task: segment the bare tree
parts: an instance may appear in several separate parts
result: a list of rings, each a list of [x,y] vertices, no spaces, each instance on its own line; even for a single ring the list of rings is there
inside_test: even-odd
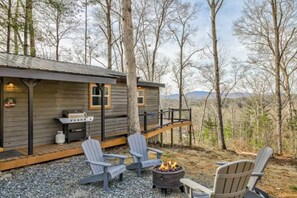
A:
[[[87,38],[80,36],[79,38],[79,35],[83,35],[84,30],[80,28],[78,32],[76,33],[78,34],[77,38],[73,40],[72,45],[78,47],[74,48],[73,52],[75,59],[74,61],[83,64],[88,64],[92,65],[95,61],[102,65],[103,67],[107,66],[99,60],[101,43],[105,42],[104,38],[97,34],[96,29],[90,28],[87,31]],[[86,45],[87,49],[86,51],[82,46],[84,46],[86,41]],[[92,23],[89,25],[93,25]],[[87,53],[87,54],[84,53],[88,52]]]
[[[166,71],[167,65],[162,64],[159,60],[161,59],[158,51],[161,45],[165,43],[166,37],[166,28],[170,21],[171,20],[170,15],[173,11],[172,6],[173,0],[142,0],[134,2],[134,6],[135,12],[134,16],[134,20],[139,24],[135,29],[136,50],[137,64],[140,75],[146,80],[154,82],[159,80],[160,73],[164,75]]]
[[[26,0],[25,3],[25,5],[23,5],[24,11],[25,9],[25,15],[24,28],[24,32],[23,36],[24,34],[23,51],[24,55],[28,56],[28,45],[29,47],[28,40],[28,36],[29,20],[29,8],[30,0]]]
[[[100,6],[100,10],[97,10],[96,15],[96,19],[101,21],[98,23],[98,27],[99,27],[103,34],[106,39],[107,43],[107,67],[108,69],[112,69],[112,57],[113,39],[113,35],[112,30],[113,32],[112,25],[113,24],[112,17],[112,7],[113,1],[111,0],[107,0],[103,1],[96,1],[97,4],[98,2]]]
[[[175,79],[179,79],[177,84],[179,89],[179,119],[182,115],[181,109],[183,108],[184,84],[184,70],[189,67],[193,65],[193,57],[202,49],[197,49],[197,47],[192,45],[192,39],[195,35],[197,31],[197,27],[191,24],[197,19],[198,9],[198,5],[196,4],[192,5],[190,2],[186,2],[176,1],[175,4],[175,12],[173,12],[173,22],[168,26],[173,36],[173,38],[176,42],[179,50],[178,54],[178,58],[176,59],[177,67],[174,68]],[[180,127],[179,140],[182,143],[182,131]]]
[[[16,3],[16,5],[14,11],[14,15],[12,21],[13,32],[14,36],[13,39],[14,49],[14,53],[17,54],[19,53],[19,41],[22,42],[19,31],[19,26],[18,22],[19,16],[19,4],[20,4],[18,0]],[[22,44],[21,45],[22,47]]]
[[[211,17],[212,33],[213,51],[212,51],[214,63],[215,84],[216,95],[217,103],[217,112],[219,123],[218,137],[220,141],[220,145],[221,149],[226,149],[226,147],[224,135],[223,121],[222,114],[222,103],[221,99],[220,80],[220,74],[218,48],[218,44],[216,26],[216,17],[223,4],[224,0],[208,0],[208,4],[211,11]]]
[[[274,76],[275,80],[275,109],[277,117],[276,122],[276,132],[278,136],[278,153],[282,155],[283,150],[282,146],[283,120],[283,114],[282,110],[286,101],[282,99],[281,86],[285,89],[290,111],[290,117],[292,117],[292,112],[293,106],[290,91],[290,77],[296,69],[294,62],[296,58],[296,39],[297,35],[296,24],[296,4],[294,0],[286,0],[282,1],[276,0],[264,0],[260,1],[246,2],[242,17],[234,24],[235,35],[236,35],[240,38],[242,43],[246,45],[252,52],[256,52],[256,54],[251,53],[250,57],[250,61]]]
[[[26,9],[28,9],[28,18],[25,19],[28,20],[28,25],[30,40],[30,56],[34,57],[36,56],[35,41],[35,31],[33,17],[33,0],[28,0],[28,4],[25,6],[27,6]]]
[[[280,68],[281,54],[279,46],[280,46],[280,39],[278,11],[278,5],[276,1],[277,0],[271,0],[270,2],[272,10],[273,25],[274,33],[273,31],[274,37],[274,47],[275,45],[274,54],[274,61],[275,67],[274,65],[275,71],[275,88],[277,112],[277,122],[278,142],[278,153],[281,154],[283,153],[282,136],[282,105],[281,92],[280,87],[281,89],[280,82]]]
[[[128,106],[128,133],[131,134],[137,133],[141,133],[140,128],[139,115],[137,99],[137,86],[136,65],[134,49],[133,32],[132,15],[131,0],[122,0],[123,33],[124,49],[125,58],[125,62],[127,70],[127,84]]]
[[[60,1],[56,0],[45,0],[45,2],[40,2],[39,10],[40,14],[38,15],[44,20],[38,25],[43,29],[42,35],[44,43],[50,47],[54,47],[55,51],[54,55],[56,60],[60,60],[61,45],[61,41],[65,39],[70,38],[70,35],[78,28],[79,22],[78,16],[81,10],[81,8],[77,2],[77,1],[64,0]]]
[[[8,6],[7,4],[8,9],[7,14],[8,15],[7,18],[7,44],[6,48],[7,48],[6,50],[9,54],[10,50],[11,36],[11,20],[12,16],[11,18],[12,13],[11,8],[12,10],[12,4],[11,0],[8,0]]]

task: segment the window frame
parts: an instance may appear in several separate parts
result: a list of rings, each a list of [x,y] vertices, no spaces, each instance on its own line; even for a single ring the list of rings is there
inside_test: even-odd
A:
[[[92,92],[93,88],[93,87],[97,87],[98,86],[94,83],[90,83],[89,86],[89,109],[92,110],[96,110],[101,109],[101,105],[93,105],[93,96],[94,96]],[[111,96],[112,98],[111,92],[112,88],[110,84],[106,84],[105,86],[104,84],[105,90],[107,87],[108,91],[108,95],[106,95],[107,97],[107,105],[105,105],[105,109],[110,109],[112,108],[112,104],[111,103],[112,99]],[[101,99],[101,95],[97,95],[99,96],[99,99]]]
[[[146,92],[144,88],[138,87],[137,90],[137,102],[138,106],[146,106]],[[143,99],[143,103],[138,103],[138,98],[139,98],[142,97]],[[138,91],[142,91],[143,92],[143,96],[138,96]]]

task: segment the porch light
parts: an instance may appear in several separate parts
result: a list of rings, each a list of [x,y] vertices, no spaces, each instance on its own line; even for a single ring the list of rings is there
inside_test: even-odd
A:
[[[12,82],[8,82],[7,87],[10,88],[14,88],[14,84]]]

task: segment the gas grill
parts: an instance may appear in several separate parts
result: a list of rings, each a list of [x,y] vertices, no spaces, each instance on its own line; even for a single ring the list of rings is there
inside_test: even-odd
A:
[[[87,116],[87,113],[82,110],[76,110],[63,110],[62,114],[62,118],[59,118],[59,120],[63,125],[63,129],[67,143],[69,143],[72,141],[80,140],[86,138],[86,133],[87,129],[86,124],[87,122],[91,122],[94,120],[94,116]]]

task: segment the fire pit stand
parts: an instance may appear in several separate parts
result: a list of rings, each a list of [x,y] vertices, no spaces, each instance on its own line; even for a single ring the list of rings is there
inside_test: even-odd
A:
[[[167,193],[167,189],[179,188],[183,193],[184,191],[184,189],[182,184],[180,181],[180,180],[185,174],[185,172],[183,168],[182,167],[178,167],[178,169],[174,171],[163,171],[159,170],[160,164],[159,166],[155,166],[152,171],[153,179],[153,188],[160,188],[162,192]]]

